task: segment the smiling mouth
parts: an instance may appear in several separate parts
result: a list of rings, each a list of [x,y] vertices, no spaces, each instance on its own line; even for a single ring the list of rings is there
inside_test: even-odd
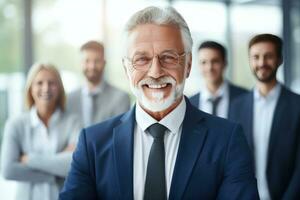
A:
[[[47,100],[48,100],[52,99],[52,95],[48,94],[47,95],[45,94],[43,95],[39,95],[40,99]]]
[[[146,84],[142,86],[149,88],[150,89],[163,89],[169,86],[171,86],[171,84],[169,83],[165,83],[163,84]]]

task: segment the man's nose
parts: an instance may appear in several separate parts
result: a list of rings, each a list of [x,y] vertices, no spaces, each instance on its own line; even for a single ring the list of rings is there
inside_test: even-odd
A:
[[[96,62],[91,62],[90,64],[90,68],[92,68],[92,69],[96,68]]]
[[[164,71],[162,66],[159,60],[158,56],[154,56],[151,64],[148,71],[148,76],[155,78],[159,78],[163,76],[164,75]]]
[[[266,62],[266,59],[262,57],[260,59],[259,57],[258,64],[260,66],[264,66]]]
[[[213,63],[211,62],[207,62],[206,67],[208,70],[209,71],[213,71]]]

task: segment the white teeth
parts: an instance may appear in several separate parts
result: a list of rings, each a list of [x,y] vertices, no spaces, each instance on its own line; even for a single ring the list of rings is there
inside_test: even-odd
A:
[[[153,85],[148,85],[149,88],[156,89],[163,88],[167,86],[167,84],[156,85],[152,84]]]
[[[52,96],[53,95],[47,94],[41,94],[39,97],[42,99],[50,99]]]

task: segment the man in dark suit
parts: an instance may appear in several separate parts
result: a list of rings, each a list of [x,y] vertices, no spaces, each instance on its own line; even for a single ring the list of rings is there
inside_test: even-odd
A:
[[[300,199],[300,108],[299,104],[300,100],[300,96],[292,92],[277,81],[276,74],[278,68],[282,62],[282,41],[279,37],[269,34],[262,34],[256,36],[250,40],[249,47],[249,60],[252,71],[257,80],[254,90],[245,95],[238,98],[233,103],[231,115],[229,118],[241,123],[244,129],[249,145],[253,151],[253,155],[255,159],[256,175],[258,183],[259,194],[261,199],[267,199],[293,200]]]
[[[206,41],[199,45],[198,52],[198,61],[200,70],[205,83],[201,91],[190,98],[191,103],[195,106],[201,110],[220,117],[227,118],[233,99],[247,92],[247,90],[243,88],[237,86],[224,79],[224,72],[226,68],[227,64],[226,54],[226,50],[224,46],[214,41]]]
[[[131,88],[137,99],[137,104],[128,112],[99,124],[83,129],[74,155],[70,171],[60,196],[61,200],[80,199],[135,199],[139,200],[182,199],[258,199],[258,196],[251,155],[240,126],[222,119],[207,114],[193,107],[183,95],[184,83],[190,72],[192,60],[191,52],[192,48],[192,38],[188,27],[185,21],[177,11],[172,8],[166,8],[148,7],[138,12],[131,17],[125,28],[126,43],[126,50],[123,60],[124,68],[129,79]]]

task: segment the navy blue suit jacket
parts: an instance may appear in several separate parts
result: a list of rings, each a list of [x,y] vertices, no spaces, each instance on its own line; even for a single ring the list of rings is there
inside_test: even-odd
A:
[[[227,116],[231,115],[229,113],[231,109],[233,100],[239,96],[248,92],[249,91],[245,89],[232,84],[233,83],[228,83],[229,89],[229,105],[228,112]],[[193,105],[198,108],[199,107],[200,97],[201,93],[200,92],[190,97],[190,101],[192,104]]]
[[[239,199],[258,199],[258,195],[251,154],[240,126],[223,119],[209,115],[195,108],[187,100],[187,108],[184,119],[182,132],[170,190],[169,199],[203,199],[207,200],[214,199],[230,200]],[[135,107],[128,112],[104,122],[82,130],[76,151],[74,152],[71,168],[63,189],[60,195],[60,200],[99,199],[124,199],[129,200],[133,199],[133,136],[135,124]]]
[[[274,113],[270,136],[267,163],[267,170],[266,172],[269,190],[272,200],[296,200],[300,199],[300,96],[292,92],[283,86]],[[253,143],[253,110],[254,96],[253,91],[240,97],[234,101],[229,118],[241,124],[244,130],[248,142],[251,149],[253,149],[255,145]]]

